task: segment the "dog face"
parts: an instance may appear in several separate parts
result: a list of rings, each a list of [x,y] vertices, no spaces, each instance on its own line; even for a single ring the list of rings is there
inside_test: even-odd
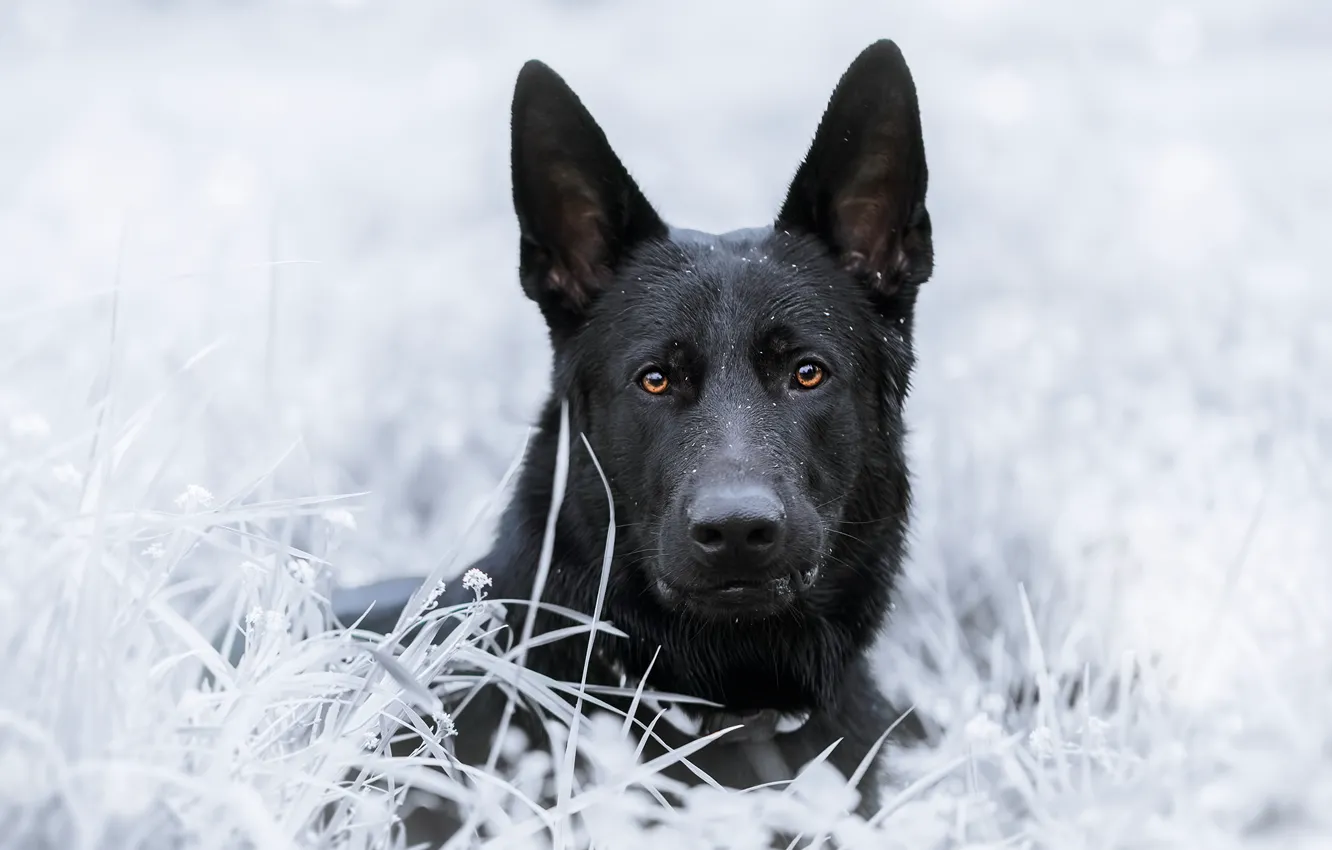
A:
[[[611,485],[620,526],[622,562],[668,610],[685,610],[709,620],[759,619],[813,613],[855,582],[829,582],[828,574],[856,567],[838,551],[885,508],[867,497],[875,476],[903,475],[901,412],[911,367],[911,321],[916,291],[932,270],[931,230],[924,203],[927,177],[916,95],[910,74],[897,46],[884,40],[865,49],[841,79],[772,227],[717,236],[669,229],[637,187],[578,98],[549,67],[530,61],[520,74],[514,97],[512,162],[515,206],[521,229],[520,272],[525,291],[540,306],[550,329],[556,364],[555,390],[567,398]]]

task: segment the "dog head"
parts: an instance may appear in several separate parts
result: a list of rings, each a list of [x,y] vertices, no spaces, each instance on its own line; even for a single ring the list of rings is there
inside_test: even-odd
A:
[[[525,292],[538,304],[549,326],[555,357],[555,394],[568,400],[611,485],[621,531],[621,565],[668,610],[684,609],[710,620],[763,619],[812,610],[864,585],[852,580],[829,583],[830,572],[864,570],[854,546],[895,548],[903,529],[906,495],[901,412],[912,364],[912,315],[917,289],[932,271],[931,226],[925,203],[927,172],[915,87],[896,45],[881,40],[863,51],[842,77],[772,226],[716,236],[669,228],[643,195],[580,100],[553,70],[534,60],[523,67],[514,92],[512,127],[513,197],[521,231],[520,274]]]

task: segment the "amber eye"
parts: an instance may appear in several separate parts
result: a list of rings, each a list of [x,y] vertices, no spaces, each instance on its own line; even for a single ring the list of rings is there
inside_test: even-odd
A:
[[[664,393],[669,387],[669,381],[664,374],[656,370],[647,370],[639,379],[640,386],[647,392],[656,395]]]
[[[816,363],[805,362],[798,365],[794,373],[795,381],[801,388],[812,389],[820,385],[826,377],[824,369]]]

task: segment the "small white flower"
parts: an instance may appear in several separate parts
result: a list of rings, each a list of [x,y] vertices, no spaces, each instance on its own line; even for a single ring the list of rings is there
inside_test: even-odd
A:
[[[166,550],[164,545],[159,541],[151,544],[142,551],[143,555],[153,560],[158,560],[165,556]]]
[[[288,572],[299,582],[303,585],[308,587],[312,586],[316,583],[318,576],[318,570],[308,560],[302,559],[291,559],[286,565]]]
[[[1028,737],[1028,743],[1034,754],[1042,761],[1052,759],[1055,750],[1053,733],[1047,726],[1040,726],[1033,730]]]
[[[444,581],[439,581],[430,592],[422,606],[421,611],[422,614],[435,608],[437,604],[437,599],[445,592],[446,585]]]
[[[59,483],[66,486],[79,486],[82,482],[82,475],[73,464],[66,462],[53,467],[51,471],[53,478]]]
[[[471,568],[465,574],[462,580],[464,587],[472,591],[479,596],[480,596],[484,588],[492,585],[492,580],[486,573],[476,568]]]
[[[368,733],[365,737],[362,743],[363,748],[367,750],[373,750],[377,749],[380,743],[380,735],[377,733]]]
[[[355,517],[349,510],[342,508],[332,508],[323,512],[323,518],[332,525],[340,526],[351,531],[355,531],[357,527]]]
[[[444,737],[452,737],[457,735],[457,728],[450,714],[443,712],[436,716],[437,726],[437,732]]]
[[[39,414],[31,413],[12,416],[9,423],[9,428],[12,435],[17,438],[44,439],[49,436],[51,429],[46,419]]]
[[[964,726],[964,733],[969,743],[978,746],[990,746],[1002,737],[1002,728],[985,713],[980,711]]]
[[[279,610],[264,609],[256,605],[250,609],[246,617],[246,626],[248,631],[255,633],[277,633],[286,632],[289,627],[286,616]]]
[[[198,484],[189,484],[175,500],[175,504],[181,508],[198,507],[206,507],[212,504],[214,498],[211,492]]]

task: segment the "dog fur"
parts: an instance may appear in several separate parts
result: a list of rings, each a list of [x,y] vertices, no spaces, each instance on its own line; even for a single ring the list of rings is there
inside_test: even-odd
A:
[[[692,760],[720,781],[735,788],[790,775],[838,739],[830,761],[849,777],[897,717],[875,684],[867,652],[887,621],[895,581],[903,565],[910,500],[902,415],[912,370],[913,306],[933,266],[924,145],[914,83],[902,54],[891,41],[878,41],[861,52],[839,82],[772,226],[714,235],[668,227],[634,182],[587,109],[554,70],[534,60],[522,68],[515,89],[512,118],[513,199],[521,231],[519,280],[546,320],[554,353],[551,390],[491,552],[474,565],[493,577],[495,598],[528,598],[533,589],[553,493],[563,405],[573,437],[543,600],[591,615],[598,595],[610,509],[598,462],[613,494],[617,530],[602,616],[629,636],[598,638],[590,681],[607,685],[648,676],[648,688],[707,699],[735,718],[769,712],[809,717],[797,731],[712,744]],[[349,621],[377,600],[368,626],[386,631],[397,621],[410,581],[340,591],[334,606]],[[531,650],[527,665],[552,678],[576,682],[582,676],[586,639],[559,641]],[[483,759],[490,740],[470,730],[460,717],[459,758]],[[879,806],[875,770],[861,782],[862,814]],[[552,613],[537,616],[536,633],[570,624]],[[666,745],[679,745],[690,736],[663,729]],[[518,634],[527,611],[514,608],[509,625]]]

